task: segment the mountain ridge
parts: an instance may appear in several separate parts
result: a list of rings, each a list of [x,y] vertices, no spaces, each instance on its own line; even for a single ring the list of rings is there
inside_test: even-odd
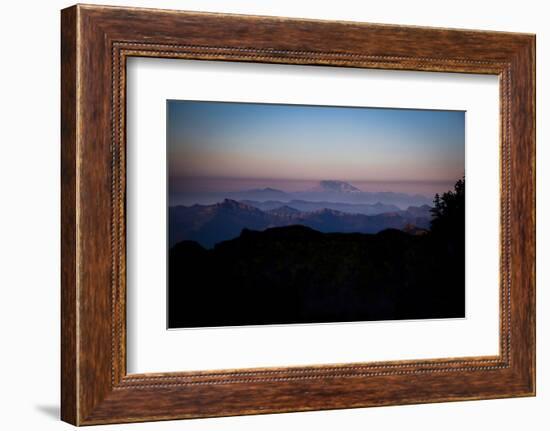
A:
[[[325,208],[335,209],[343,212],[369,215],[373,215],[385,212],[395,211],[399,211],[402,209],[396,205],[386,204],[379,202],[371,204],[359,204],[323,201],[310,201],[293,199],[289,201],[271,200],[263,201],[245,200],[239,201],[254,207],[267,211],[281,207],[286,206],[296,209],[303,212],[309,212]]]
[[[397,206],[401,209],[405,209],[409,206],[414,205],[432,204],[432,198],[421,194],[414,194],[384,191],[363,191],[348,182],[336,180],[322,180],[314,187],[309,189],[296,191],[286,191],[271,187],[256,188],[238,191],[214,192],[216,191],[202,192],[171,193],[169,201],[187,205],[197,203],[210,205],[227,198],[239,201],[250,201],[263,202],[275,200],[287,203],[291,201],[301,200],[311,202],[329,202],[345,204],[355,204],[372,205],[377,204]]]
[[[408,225],[414,226],[422,229],[427,229],[431,218],[429,207],[411,207],[411,211],[402,210],[373,215],[355,214],[348,213],[328,208],[324,208],[309,212],[303,212],[291,207],[285,207],[276,208],[272,211],[263,211],[251,205],[229,199],[212,205],[177,206],[169,208],[169,242],[170,246],[183,240],[193,240],[208,248],[213,246],[218,242],[237,237],[245,228],[260,231],[274,227],[280,227],[295,224],[306,226],[322,232],[345,232],[376,233],[387,228],[402,229]]]

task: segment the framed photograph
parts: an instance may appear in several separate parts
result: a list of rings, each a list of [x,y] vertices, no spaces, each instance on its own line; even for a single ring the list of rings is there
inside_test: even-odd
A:
[[[528,34],[430,28],[81,5],[62,10],[62,347],[62,420],[83,425],[528,396],[535,395],[535,36]]]

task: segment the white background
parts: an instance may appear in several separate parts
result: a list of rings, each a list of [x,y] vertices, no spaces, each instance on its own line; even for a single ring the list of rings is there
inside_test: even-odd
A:
[[[59,405],[59,67],[59,9],[71,4],[63,1],[4,2],[2,10],[2,56],[0,87],[1,102],[0,177],[2,204],[0,211],[0,281],[1,292],[0,311],[2,341],[0,394],[2,409],[0,427],[11,430],[28,429],[53,430],[71,428],[57,420]],[[342,429],[350,430],[381,429],[435,430],[463,430],[487,427],[500,430],[547,429],[550,418],[550,379],[549,320],[550,298],[546,292],[550,275],[547,263],[550,258],[550,191],[550,171],[544,168],[550,163],[550,151],[547,146],[550,127],[543,119],[550,117],[549,65],[550,39],[549,16],[543,1],[485,2],[465,0],[458,2],[423,1],[363,2],[347,0],[327,2],[268,0],[264,1],[204,0],[190,1],[134,0],[102,3],[195,10],[365,21],[387,23],[530,32],[537,32],[538,200],[537,204],[538,232],[537,243],[539,267],[537,273],[538,397],[531,398],[287,414],[99,427],[95,429],[175,430]]]
[[[128,62],[127,173],[128,177],[127,224],[128,373],[340,363],[470,356],[494,356],[498,354],[499,316],[499,121],[499,81],[497,76],[280,65],[193,61],[168,59],[134,58]],[[411,321],[338,323],[319,325],[282,325],[166,330],[166,119],[166,99],[215,100],[266,103],[287,103],[315,105],[391,107],[466,111],[466,176],[468,180],[466,210],[466,318]]]

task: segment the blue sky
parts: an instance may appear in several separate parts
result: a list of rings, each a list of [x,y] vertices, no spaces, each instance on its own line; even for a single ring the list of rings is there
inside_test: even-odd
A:
[[[167,140],[169,178],[189,178],[220,179],[220,183],[230,180],[253,180],[259,183],[286,181],[292,189],[292,182],[316,181],[324,179],[335,179],[351,182],[454,182],[464,174],[465,142],[465,113],[461,111],[449,111],[339,107],[184,101],[168,101]]]

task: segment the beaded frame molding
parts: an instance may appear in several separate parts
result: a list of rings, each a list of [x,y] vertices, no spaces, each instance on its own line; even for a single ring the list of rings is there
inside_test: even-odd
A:
[[[368,24],[84,5],[78,5],[62,10],[61,46],[62,192],[62,345],[61,418],[69,423],[81,425],[405,404],[535,395],[535,35]],[[498,356],[339,364],[292,367],[143,374],[126,374],[126,270],[125,261],[126,135],[126,59],[133,56],[184,59],[339,66],[343,67],[492,74],[499,76],[500,86],[500,332],[500,347]]]

